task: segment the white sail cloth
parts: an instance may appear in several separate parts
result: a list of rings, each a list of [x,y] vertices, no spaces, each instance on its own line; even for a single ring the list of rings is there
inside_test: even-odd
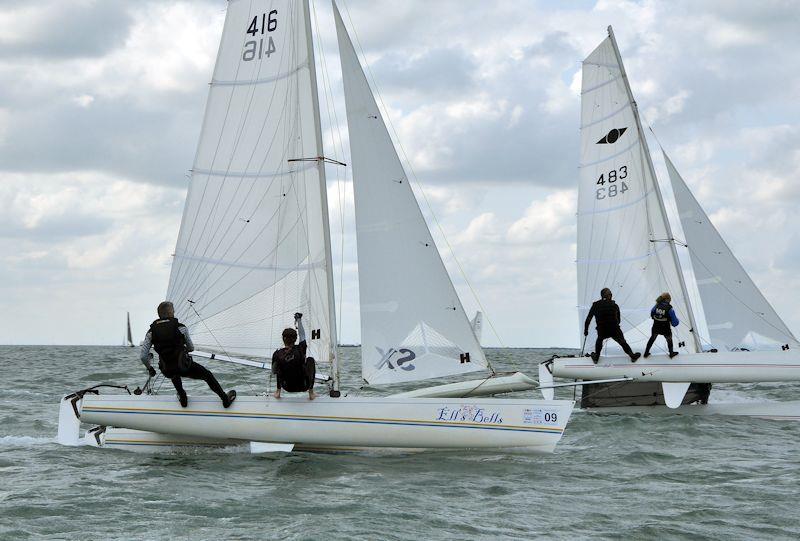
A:
[[[729,349],[739,347],[754,348],[789,343],[797,346],[797,340],[754,283],[729,248],[685,183],[672,162],[664,151],[665,159],[678,211],[703,307],[711,342],[716,347]]]
[[[667,290],[671,293],[675,309],[683,325],[673,331],[678,335],[674,343],[686,342],[681,351],[692,352],[697,350],[689,332],[690,320],[678,263],[670,245],[669,230],[655,176],[647,156],[648,151],[630,99],[626,79],[612,40],[609,36],[582,62],[580,182],[579,186],[577,263],[580,330],[592,302],[600,298],[600,289],[607,287],[611,289],[622,313],[622,328],[631,347],[641,350],[650,334],[650,310],[659,294]],[[605,352],[616,354],[620,350],[609,340]],[[587,346],[594,344],[595,332],[592,324]]]
[[[281,344],[281,330],[292,325],[294,312],[302,312],[309,336],[310,355],[327,362],[332,339],[325,245],[324,179],[316,158],[321,155],[315,113],[318,100],[312,82],[313,58],[306,2],[289,0],[237,0],[229,4],[174,257],[167,296],[175,304],[177,316],[188,325],[197,348],[231,354],[267,357]]]
[[[419,380],[486,369],[487,362],[440,257],[385,125],[338,10],[334,7],[343,76],[351,150],[357,233],[362,345],[362,375],[365,381],[374,384]]]

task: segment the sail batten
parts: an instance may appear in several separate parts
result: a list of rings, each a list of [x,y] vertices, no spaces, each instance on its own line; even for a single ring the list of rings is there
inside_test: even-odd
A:
[[[460,374],[486,369],[488,364],[445,268],[420,209],[338,10],[334,4],[350,139],[355,205],[361,312],[362,356],[362,378],[370,384],[388,384]]]
[[[322,156],[313,57],[307,1],[300,0],[255,0],[229,3],[194,163],[166,297],[174,303],[177,316],[188,326],[198,349],[225,354],[269,357],[281,344],[281,331],[293,325],[293,314],[300,311],[309,336],[309,353],[320,363],[330,362],[335,342],[335,329],[331,312],[330,258],[326,246],[327,211],[324,173],[318,162],[292,163],[292,159]]]

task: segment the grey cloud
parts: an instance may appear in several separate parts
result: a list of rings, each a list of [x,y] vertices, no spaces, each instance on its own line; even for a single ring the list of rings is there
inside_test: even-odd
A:
[[[381,57],[372,67],[382,87],[392,87],[397,90],[425,92],[447,99],[452,99],[452,93],[468,92],[474,85],[474,74],[478,64],[463,50],[451,48],[436,48],[427,51],[417,58],[409,58],[404,52],[391,52]]]
[[[128,11],[130,4],[120,0],[102,0],[93,2],[50,2],[35,7],[29,3],[11,2],[0,5],[0,9],[6,12],[33,10],[34,15],[26,19],[25,38],[20,41],[8,41],[0,38],[0,56],[11,57],[39,57],[48,61],[55,59],[82,57],[98,57],[124,44],[133,19]]]
[[[133,177],[145,182],[178,186],[186,185],[184,175],[191,165],[202,116],[203,95],[189,96],[173,110],[147,111],[124,98],[114,100],[99,98],[86,108],[62,101],[44,105],[39,108],[12,112],[9,118],[9,136],[4,145],[0,145],[0,161],[8,171],[56,172],[66,170],[94,170],[112,172],[128,178]]]
[[[24,238],[32,241],[48,243],[56,243],[69,238],[90,236],[102,234],[108,231],[114,222],[108,217],[93,215],[82,212],[70,213],[66,208],[64,213],[56,215],[49,215],[38,221],[34,227],[26,227],[19,223],[3,224],[4,219],[0,221],[0,238]]]

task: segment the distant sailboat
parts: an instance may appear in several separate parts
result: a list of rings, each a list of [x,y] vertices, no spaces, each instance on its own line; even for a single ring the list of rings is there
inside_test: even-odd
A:
[[[628,379],[609,383],[604,390],[593,385],[591,393],[584,393],[583,407],[650,405],[660,400],[671,408],[694,401],[707,402],[710,383],[800,381],[800,344],[730,251],[666,155],[664,154],[686,240],[683,244],[674,238],[636,105],[611,27],[607,38],[583,61],[580,182],[577,219],[578,223],[577,263],[580,330],[590,305],[603,287],[611,288],[622,313],[622,328],[632,348],[642,350],[650,334],[650,310],[657,296],[664,291],[672,292],[672,304],[682,324],[673,331],[674,341],[681,354],[672,360],[659,352],[634,364],[609,340],[597,365],[588,358],[557,358],[540,366],[540,381],[544,385],[555,377],[585,380]],[[687,245],[710,336],[701,338],[695,308],[691,303],[677,249]],[[792,404],[773,408],[753,407],[749,411],[775,417],[798,415]],[[593,328],[585,341],[584,353],[594,348],[595,333]],[[552,396],[552,389],[547,389],[544,396]]]
[[[267,368],[284,328],[291,325],[292,313],[301,312],[308,331],[309,352],[331,376],[329,397],[276,399],[264,395],[240,396],[230,409],[223,409],[217,398],[190,398],[188,409],[180,408],[172,394],[135,396],[76,394],[61,403],[66,435],[73,410],[87,423],[137,430],[139,440],[162,444],[165,434],[216,441],[230,439],[280,444],[274,449],[285,450],[293,446],[331,449],[390,447],[419,448],[525,448],[537,452],[551,452],[561,437],[574,405],[573,401],[481,398],[422,398],[400,395],[377,397],[341,396],[336,336],[332,264],[325,175],[325,162],[343,165],[324,156],[308,1],[288,0],[230,0],[166,295],[174,304],[177,316],[189,327],[198,355]],[[371,385],[396,384],[486,370],[489,365],[437,251],[342,20],[334,4],[353,166],[358,252],[362,346],[362,379]],[[509,384],[489,377],[463,388],[454,396],[464,396],[479,387],[485,392],[504,392]],[[111,442],[110,429],[101,436],[94,431],[96,442]]]
[[[127,316],[127,320],[126,337],[123,342],[123,346],[128,347],[135,347],[132,338],[132,334],[130,320],[130,314],[128,311]]]

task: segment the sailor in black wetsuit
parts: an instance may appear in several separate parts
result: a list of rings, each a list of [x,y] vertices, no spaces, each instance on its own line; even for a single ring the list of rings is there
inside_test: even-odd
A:
[[[593,317],[596,319],[597,338],[594,351],[591,355],[592,360],[596,364],[602,349],[604,340],[610,338],[617,342],[622,348],[624,352],[631,357],[632,362],[636,362],[641,355],[640,353],[634,353],[626,341],[620,327],[621,319],[621,315],[619,307],[612,299],[612,294],[609,288],[604,288],[601,292],[601,299],[594,302],[589,312],[585,321],[584,336],[588,336],[589,325]]]
[[[273,396],[281,399],[281,389],[290,392],[308,392],[309,399],[312,400],[316,398],[313,388],[315,380],[315,360],[311,357],[306,358],[307,346],[305,333],[302,321],[302,314],[296,313],[294,317],[297,330],[290,328],[285,329],[282,334],[282,339],[285,347],[275,351],[272,358],[272,371],[277,381],[277,389]],[[295,344],[299,334],[300,342]]]
[[[182,385],[182,377],[201,380],[205,381],[208,385],[221,399],[224,407],[228,408],[236,397],[236,390],[231,390],[226,394],[211,372],[201,365],[195,362],[189,354],[194,348],[188,329],[174,317],[174,308],[171,302],[166,301],[159,304],[157,311],[160,318],[152,323],[142,344],[140,357],[142,362],[147,368],[151,377],[157,373],[150,363],[153,356],[149,351],[152,346],[159,355],[159,368],[163,375],[172,381],[178,394],[179,400],[182,407],[188,407],[188,398]]]
[[[656,338],[660,335],[665,337],[668,347],[669,353],[669,357],[673,358],[679,354],[673,350],[672,330],[671,327],[678,327],[679,321],[671,304],[671,297],[669,293],[665,292],[660,295],[656,300],[656,304],[651,310],[651,317],[653,321],[651,336],[648,341],[644,354],[645,359],[650,356],[650,350]]]

